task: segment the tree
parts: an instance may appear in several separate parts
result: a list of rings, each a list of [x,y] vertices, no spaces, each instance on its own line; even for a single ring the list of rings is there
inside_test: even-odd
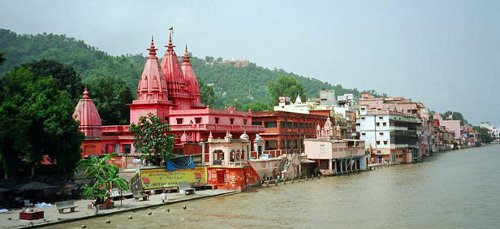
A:
[[[274,82],[272,81],[268,83],[268,87],[269,93],[271,97],[270,99],[275,103],[279,102],[279,97],[282,96],[290,97],[291,99],[295,99],[299,94],[303,100],[304,98],[305,100],[304,89],[303,85],[299,84],[293,77],[289,76],[283,76],[278,78],[278,80]]]
[[[258,111],[271,110],[273,109],[272,105],[268,104],[269,103],[255,102],[251,102],[253,103],[248,103],[244,105],[243,104],[242,111],[249,111],[247,110]]]
[[[18,158],[21,152],[29,151],[30,147],[28,136],[28,130],[32,121],[30,119],[26,119],[19,111],[19,107],[21,107],[25,99],[24,96],[19,95],[16,91],[19,88],[23,87],[23,81],[30,76],[29,71],[23,69],[11,74],[18,76],[10,80],[6,77],[0,79],[0,159],[4,174],[4,179],[8,179],[12,173],[13,168],[20,166],[21,162]]]
[[[60,171],[65,172],[72,171],[74,167],[80,158],[80,147],[83,140],[83,134],[78,130],[79,123],[72,118],[74,108],[74,104],[66,91],[57,90],[56,81],[51,77],[46,77],[34,81],[33,85],[27,89],[27,99],[21,108],[23,113],[32,120],[29,130],[28,136],[33,147],[31,153],[32,175],[34,175],[34,167],[41,159],[42,155],[47,155],[53,159]]]
[[[22,65],[22,67],[29,69],[32,73],[35,78],[45,77],[52,76],[55,80],[57,87],[57,89],[67,91],[69,94],[71,99],[76,103],[80,98],[83,91],[83,87],[80,76],[76,72],[73,68],[62,64],[53,60],[49,60],[43,59],[39,61],[32,62]]]
[[[478,126],[474,126],[473,129],[477,131],[479,135],[479,137],[484,144],[489,144],[494,140],[489,131],[487,128],[480,127]]]
[[[213,107],[214,104],[216,99],[215,92],[213,86],[209,85],[207,85],[201,81],[199,81],[199,84],[202,103],[203,103],[208,106]]]
[[[2,52],[0,52],[0,65],[4,64],[2,63],[5,62],[6,59],[3,57],[4,53]]]
[[[128,190],[128,182],[124,179],[118,176],[119,169],[116,166],[108,163],[108,160],[114,156],[111,153],[101,158],[95,156],[88,159],[83,159],[78,162],[76,170],[82,173],[85,179],[91,179],[93,182],[89,185],[85,185],[84,188],[83,194],[94,199],[102,200],[106,197],[106,193],[109,189],[113,188],[117,188],[121,190]]]
[[[0,133],[0,142],[13,144],[4,144],[1,151],[6,177],[13,166],[19,166],[23,162],[31,167],[31,176],[35,176],[35,170],[44,155],[48,155],[58,167],[61,172],[66,173],[72,170],[80,158],[80,146],[84,136],[78,129],[78,123],[72,117],[74,105],[68,93],[58,89],[57,82],[52,76],[42,77],[35,77],[29,69],[21,67],[13,70],[0,79],[1,90],[0,97],[0,115],[3,129]],[[16,160],[15,165],[7,164],[12,160]]]
[[[127,104],[129,104],[133,101],[132,93],[124,81],[114,77],[102,77],[104,78],[99,78],[91,82],[88,86],[90,93],[100,115],[103,125],[107,125],[128,124],[130,112]]]
[[[173,142],[174,138],[173,135],[168,135],[167,133],[169,130],[169,126],[167,122],[162,122],[160,118],[150,113],[147,118],[143,116],[139,118],[139,124],[132,123],[130,129],[134,133],[135,139],[134,146],[136,150],[140,150],[142,154],[142,158],[146,159],[147,162],[156,165],[160,165],[162,160],[167,161],[172,156],[170,152],[172,151],[173,147]]]
[[[464,125],[468,124],[468,122],[460,112],[447,111],[443,114],[443,118],[447,119],[450,115],[452,119],[453,120],[460,120],[462,125]]]

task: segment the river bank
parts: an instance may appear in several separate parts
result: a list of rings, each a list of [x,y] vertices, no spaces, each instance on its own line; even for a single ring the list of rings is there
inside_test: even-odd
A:
[[[185,195],[178,193],[168,193],[168,202],[165,204],[162,203],[160,195],[151,195],[149,201],[136,201],[133,199],[125,199],[121,205],[119,201],[115,201],[115,208],[106,210],[100,210],[98,215],[94,215],[91,209],[88,209],[89,200],[76,200],[74,204],[78,206],[75,213],[60,214],[55,206],[34,209],[44,211],[44,219],[28,221],[26,220],[19,220],[19,212],[22,210],[16,210],[1,214],[0,215],[1,228],[20,228],[33,226],[37,227],[52,226],[56,224],[63,224],[68,223],[81,225],[85,225],[85,221],[100,217],[103,224],[109,220],[111,224],[117,221],[104,218],[107,216],[112,216],[119,213],[134,212],[130,214],[121,214],[132,218],[136,218],[135,212],[140,210],[144,212],[154,214],[156,208],[161,207],[164,214],[167,206],[171,204],[210,197],[229,195],[239,193],[235,191],[219,190],[202,190],[193,195]],[[280,190],[289,186],[292,190],[295,185],[285,185],[291,183],[298,183],[299,188],[305,184],[311,185],[307,180],[320,180],[317,178],[305,179],[285,182],[279,182]],[[376,173],[380,170],[387,170],[381,168],[392,167],[395,165],[385,165],[372,168],[373,172],[368,171],[365,173],[353,173],[346,176],[333,176],[336,177],[348,177],[346,178],[335,178],[344,180],[352,178],[354,174],[369,174]],[[424,165],[437,159],[441,153],[433,157],[425,158]],[[420,163],[415,164],[405,164],[395,167],[401,167],[404,169],[406,165],[421,167]],[[466,151],[466,149],[456,151],[452,151],[442,154],[442,155],[459,153],[461,151]],[[269,183],[264,183],[264,186],[278,186],[278,183],[271,182]],[[176,209],[172,211],[183,211],[178,204]],[[254,191],[259,190],[271,190],[263,188],[261,189],[253,189]],[[489,147],[480,147],[483,148],[491,148]],[[193,204],[191,202],[188,207]],[[367,175],[360,175],[363,177]]]
[[[13,210],[5,213],[0,214],[1,228],[16,228],[48,226],[56,224],[66,223],[70,222],[98,217],[110,216],[118,213],[122,213],[161,206],[193,200],[233,194],[237,193],[236,191],[228,190],[201,190],[192,195],[186,195],[178,193],[167,193],[167,203],[162,203],[161,195],[151,195],[147,201],[137,201],[134,199],[125,199],[121,202],[119,201],[115,201],[115,207],[111,209],[99,210],[98,214],[94,215],[93,210],[87,207],[91,200],[75,200],[76,211],[72,213],[59,213],[55,205],[41,208],[34,208],[35,211],[44,211],[44,218],[36,220],[20,220],[19,216],[22,209]]]
[[[269,188],[258,188],[251,192],[243,192],[238,194],[168,205],[105,217],[93,218],[51,226],[51,228],[80,228],[82,224],[89,228],[499,228],[500,198],[498,191],[500,187],[500,167],[496,165],[500,162],[500,145],[466,149],[437,154],[433,157],[426,158],[422,163],[406,164],[364,172],[291,183],[274,185]],[[187,209],[183,210],[185,204]]]

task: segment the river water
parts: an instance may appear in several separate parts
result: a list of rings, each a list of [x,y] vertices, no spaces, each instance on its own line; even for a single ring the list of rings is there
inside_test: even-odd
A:
[[[489,146],[441,153],[421,163],[395,166],[357,174],[324,178],[260,188],[253,192],[168,205],[156,208],[58,225],[59,228],[76,228],[83,224],[90,228],[230,228],[238,227],[259,228],[266,227],[297,228],[500,228],[500,145]],[[104,224],[107,219],[111,219],[112,224]],[[187,205],[187,210],[182,209],[182,205]],[[127,219],[131,214],[134,219]],[[167,207],[171,212],[166,212]]]

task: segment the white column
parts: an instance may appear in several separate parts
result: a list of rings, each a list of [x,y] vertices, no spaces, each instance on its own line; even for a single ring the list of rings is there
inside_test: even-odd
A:
[[[202,153],[200,154],[202,155],[201,162],[202,165],[205,165],[205,143],[203,142],[201,142]]]

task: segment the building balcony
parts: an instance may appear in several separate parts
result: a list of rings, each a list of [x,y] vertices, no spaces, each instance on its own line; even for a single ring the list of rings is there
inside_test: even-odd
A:
[[[390,126],[389,129],[391,131],[406,131],[409,129],[406,127],[402,127]]]

